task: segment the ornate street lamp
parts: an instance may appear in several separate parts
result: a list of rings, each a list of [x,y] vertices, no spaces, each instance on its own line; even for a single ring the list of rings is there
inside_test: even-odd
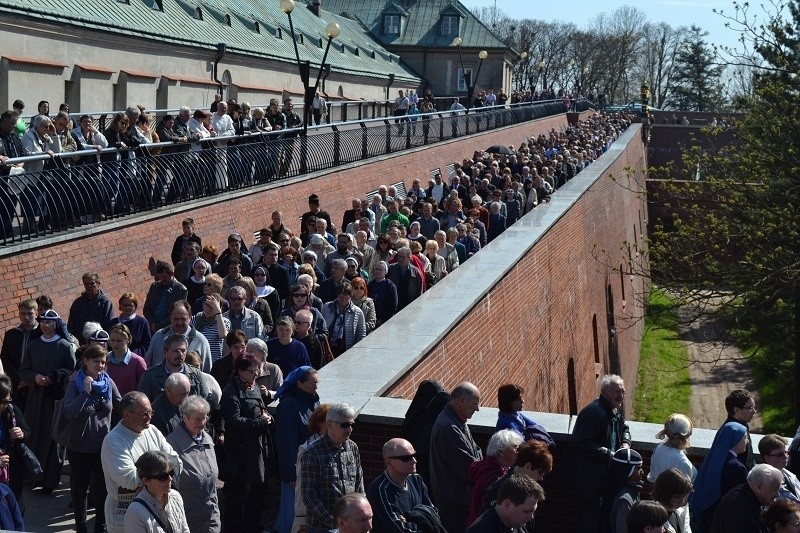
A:
[[[304,111],[302,135],[306,137],[308,125],[311,119],[313,99],[318,88],[322,74],[325,70],[325,64],[332,40],[338,37],[342,31],[337,22],[332,22],[327,25],[325,29],[325,34],[328,40],[316,80],[313,86],[310,83],[310,73],[311,65],[310,61],[302,61],[300,60],[296,37],[293,25],[292,14],[295,7],[295,0],[280,0],[280,8],[288,17],[291,35],[293,41],[295,54],[300,76],[304,89]]]
[[[478,53],[479,63],[478,69],[474,78],[468,73],[464,67],[462,51],[461,49],[463,42],[462,38],[457,36],[453,40],[451,44],[457,48],[459,55],[459,59],[464,81],[467,87],[467,100],[466,111],[468,114],[472,104],[472,98],[474,91],[475,85],[481,69],[483,61],[488,57],[488,53],[486,50],[482,50]]]

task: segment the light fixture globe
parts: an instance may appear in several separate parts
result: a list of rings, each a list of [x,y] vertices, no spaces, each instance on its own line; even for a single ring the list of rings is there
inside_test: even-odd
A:
[[[452,42],[452,45],[458,47],[462,46],[463,42],[463,40],[459,37],[455,37]]]
[[[540,60],[539,67],[540,69],[544,69],[546,65],[546,63],[543,59],[541,62]]]
[[[337,22],[331,22],[326,26],[325,30],[325,34],[328,38],[333,39],[337,38],[341,32],[341,28]]]
[[[488,56],[488,52],[485,50],[483,50],[479,52],[478,56],[480,60],[485,60]]]
[[[281,11],[288,14],[292,12],[295,8],[295,4],[294,0],[281,0],[280,3],[280,7]]]
[[[528,55],[526,51],[522,51],[520,55],[520,59],[524,61],[525,60],[527,59]]]

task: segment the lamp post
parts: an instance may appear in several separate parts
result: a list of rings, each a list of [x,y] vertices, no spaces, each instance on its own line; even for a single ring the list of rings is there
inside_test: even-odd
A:
[[[521,86],[524,91],[524,69],[525,71],[524,64],[527,60],[528,54],[525,50],[520,55],[520,59],[519,64],[523,65],[518,75],[517,89],[519,90]],[[522,83],[519,81],[522,80]]]
[[[478,69],[474,78],[468,73],[466,71],[464,67],[462,51],[461,48],[464,41],[459,37],[455,37],[452,42],[452,45],[457,47],[459,55],[459,59],[464,81],[467,87],[467,99],[466,112],[468,113],[471,108],[472,98],[474,92],[475,84],[480,73],[483,61],[488,57],[488,53],[486,50],[482,50],[478,53],[479,63]]]
[[[532,95],[535,91],[535,88],[538,83],[539,78],[543,75],[544,70],[546,66],[546,62],[543,60],[541,60],[538,65],[538,69],[536,78],[532,78],[531,85],[531,91]],[[544,91],[544,82],[543,84],[543,93]]]
[[[340,34],[341,30],[340,26],[334,22],[329,23],[325,29],[325,34],[328,39],[318,74],[315,82],[312,87],[310,83],[310,73],[311,65],[310,61],[302,61],[300,60],[296,37],[293,25],[292,14],[295,7],[295,0],[280,0],[280,9],[287,15],[293,42],[295,54],[300,76],[304,89],[304,110],[302,136],[306,136],[308,125],[311,115],[311,109],[315,95],[320,83],[320,79],[325,68],[325,62],[333,39],[337,38]]]

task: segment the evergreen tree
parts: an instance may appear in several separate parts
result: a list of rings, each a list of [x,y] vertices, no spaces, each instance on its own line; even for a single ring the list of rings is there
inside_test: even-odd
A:
[[[713,111],[723,107],[723,92],[721,82],[721,76],[724,66],[715,64],[715,55],[713,51],[705,41],[708,32],[702,30],[696,26],[692,26],[688,35],[680,47],[675,61],[672,90],[678,109],[688,111]]]

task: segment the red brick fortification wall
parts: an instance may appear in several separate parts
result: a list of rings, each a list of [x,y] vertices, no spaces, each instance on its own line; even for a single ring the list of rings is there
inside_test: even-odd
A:
[[[621,373],[628,386],[627,406],[630,410],[636,380],[642,325],[641,319],[645,280],[618,273],[627,263],[629,256],[635,258],[635,248],[644,246],[642,226],[646,226],[646,207],[643,195],[636,193],[644,186],[645,150],[637,133],[622,154],[556,222],[501,281],[489,290],[424,358],[389,389],[384,395],[411,399],[419,383],[427,379],[437,379],[448,389],[465,380],[474,382],[482,392],[482,404],[497,407],[496,389],[511,379],[525,388],[526,410],[573,414],[597,396],[596,375],[615,371]],[[639,184],[628,181],[629,169],[638,169]],[[611,348],[614,341],[618,345],[619,361],[613,360]],[[614,319],[616,341],[612,339],[609,315]]]
[[[566,127],[566,118],[564,114],[390,156],[268,186],[262,191],[232,194],[227,201],[209,200],[162,210],[161,215],[144,215],[138,219],[117,220],[103,227],[90,229],[79,239],[68,241],[66,236],[59,236],[15,254],[0,257],[0,296],[0,333],[18,323],[17,304],[20,300],[45,294],[53,299],[55,309],[65,318],[72,301],[82,292],[81,274],[93,270],[101,275],[102,288],[115,304],[121,294],[129,290],[138,295],[141,306],[151,281],[146,267],[149,256],[168,260],[174,240],[180,232],[182,219],[190,215],[196,222],[196,231],[205,244],[214,244],[223,251],[228,233],[240,232],[249,244],[252,240],[252,233],[269,224],[271,212],[277,209],[283,211],[285,224],[299,234],[299,217],[307,208],[307,197],[314,192],[321,197],[321,207],[329,212],[336,224],[340,223],[344,211],[350,208],[352,197],[359,197],[381,185],[404,181],[410,187],[412,179],[419,178],[426,184],[429,170],[472,156],[473,151],[497,144],[518,144],[526,137]]]

